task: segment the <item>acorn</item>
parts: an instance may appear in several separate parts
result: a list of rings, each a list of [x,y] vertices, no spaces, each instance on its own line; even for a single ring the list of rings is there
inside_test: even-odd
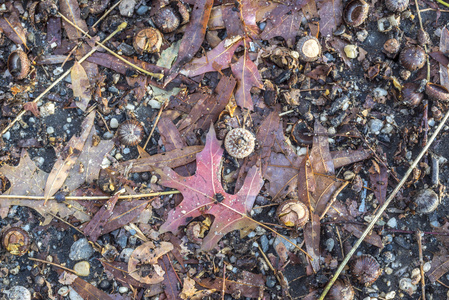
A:
[[[351,271],[356,280],[362,284],[366,286],[373,284],[382,273],[382,269],[381,269],[379,264],[376,259],[372,255],[364,254],[357,258],[353,262],[351,266]]]
[[[304,226],[308,222],[309,216],[309,211],[306,205],[296,200],[287,200],[280,204],[277,210],[276,214],[281,224],[290,227],[294,227],[298,229]]]
[[[419,46],[408,46],[403,49],[399,57],[399,60],[402,66],[406,69],[410,71],[415,71],[421,68],[425,65],[426,61],[426,54],[423,48]]]
[[[363,0],[353,0],[346,5],[343,12],[343,17],[346,24],[351,26],[356,27],[360,26],[366,19],[367,18],[369,9],[369,5]]]
[[[447,102],[449,101],[449,93],[448,89],[441,85],[436,84],[429,82],[426,85],[425,92],[428,97],[432,100],[438,101]]]
[[[224,144],[227,151],[230,156],[237,158],[244,158],[250,155],[254,151],[255,143],[255,138],[253,134],[249,130],[241,128],[235,128],[228,132],[225,138]]]
[[[161,32],[165,33],[169,33],[174,31],[181,25],[188,23],[190,19],[190,15],[185,5],[179,1],[175,1],[170,5],[162,7],[152,18],[152,20],[155,25]]]
[[[421,102],[424,96],[423,93],[419,92],[419,84],[418,84],[410,82],[409,83],[405,83],[402,88],[402,103],[410,107],[414,107],[418,106]]]
[[[16,50],[9,55],[7,62],[7,67],[9,71],[12,76],[19,80],[26,78],[29,72],[30,68],[30,62],[25,52],[21,50]]]
[[[312,134],[310,129],[306,123],[306,122],[300,119],[294,124],[292,129],[291,132],[291,136],[294,142],[297,144],[302,146],[307,145],[312,145],[313,141],[313,134]]]
[[[420,28],[419,30],[418,28],[417,39],[420,45],[425,45],[430,43],[430,37],[428,33],[422,29]]]
[[[299,54],[299,58],[305,62],[309,62],[317,60],[321,54],[321,46],[317,38],[316,38],[312,36],[307,36],[302,38],[298,41],[296,49]]]
[[[28,252],[30,245],[30,238],[28,232],[18,227],[11,227],[4,232],[3,235],[2,245],[7,251],[14,255],[21,256]]]
[[[440,202],[439,197],[433,190],[429,189],[425,189],[418,192],[414,199],[414,203],[416,206],[415,210],[417,213],[424,214],[428,214],[434,211],[438,206]]]
[[[393,38],[386,41],[383,46],[383,51],[387,56],[388,57],[393,59],[396,56],[400,49],[400,44],[397,39]]]
[[[409,5],[409,0],[385,0],[385,5],[387,8],[388,9],[393,12],[401,12],[407,9]]]
[[[353,300],[355,295],[354,289],[348,281],[338,280],[337,279],[329,291],[328,295],[326,299],[331,300]]]
[[[159,30],[154,28],[150,27],[142,30],[138,32],[134,38],[133,43],[134,48],[139,54],[143,54],[144,52],[151,53],[155,53],[159,52],[162,45],[163,37]]]
[[[142,140],[144,136],[144,129],[142,125],[136,120],[132,119],[124,122],[120,124],[117,130],[117,134],[119,139],[121,143],[127,146],[134,146],[139,144]]]

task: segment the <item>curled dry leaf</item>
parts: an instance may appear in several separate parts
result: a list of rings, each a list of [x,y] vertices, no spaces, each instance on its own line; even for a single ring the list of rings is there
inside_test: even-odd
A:
[[[158,263],[158,259],[165,254],[169,252],[173,249],[173,245],[168,242],[161,242],[159,246],[155,246],[152,242],[146,242],[140,246],[135,249],[132,253],[128,263],[128,271],[131,276],[135,279],[143,283],[150,284],[156,284],[163,281],[165,272]],[[150,267],[150,270],[146,269]],[[143,276],[142,274],[147,274]]]
[[[83,67],[80,63],[76,61],[73,66],[71,70],[72,89],[74,97],[78,97],[80,99],[75,102],[76,106],[82,110],[82,111],[86,111],[88,104],[91,99],[90,86],[88,77],[86,72]]]

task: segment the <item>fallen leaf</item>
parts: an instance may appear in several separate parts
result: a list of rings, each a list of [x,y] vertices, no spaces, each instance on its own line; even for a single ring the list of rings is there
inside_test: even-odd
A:
[[[80,155],[86,141],[93,126],[94,121],[96,112],[94,111],[87,116],[81,125],[81,135],[79,136],[74,135],[67,144],[61,152],[59,157],[56,161],[48,177],[45,187],[44,191],[45,201],[50,197],[56,193],[63,184],[67,177],[71,169]]]
[[[89,283],[78,277],[72,282],[71,287],[83,298],[81,299],[90,300],[99,300],[97,299],[106,300],[129,300],[131,299],[127,296],[123,296],[119,294],[111,295],[105,293]]]
[[[442,247],[438,252],[434,254],[432,261],[431,268],[427,273],[426,271],[426,275],[432,283],[435,283],[441,277],[449,271],[449,254],[447,249]]]
[[[180,296],[183,299],[190,299],[197,293],[197,289],[195,287],[195,281],[192,279],[188,277],[185,277],[183,280],[183,288],[181,293]]]
[[[449,30],[445,27],[444,27],[441,32],[439,48],[441,52],[446,53],[449,51]],[[440,81],[441,85],[449,89],[449,73],[448,66],[440,63]]]
[[[320,17],[320,32],[323,37],[327,38],[332,37],[333,32],[335,31],[340,24],[342,19],[342,15],[343,5],[341,0],[328,0],[321,3],[320,8],[318,12]]]
[[[320,216],[314,213],[311,213],[311,219],[306,225],[304,229],[304,239],[306,247],[307,253],[311,256],[313,260],[308,262],[312,268],[313,274],[320,270]],[[311,275],[311,272],[308,272],[308,275]]]
[[[224,40],[213,49],[207,52],[205,56],[198,58],[193,59],[190,63],[186,64],[180,72],[180,73],[190,77],[198,76],[207,72],[219,71],[229,67],[233,56],[235,51],[237,47],[241,45],[241,41],[234,43],[230,46],[226,48],[225,46],[226,42]]]
[[[103,227],[112,215],[115,206],[118,200],[120,194],[116,194],[109,199],[100,209],[94,216],[84,229],[84,233],[86,237],[88,237],[90,241],[95,242],[97,241],[98,237],[102,235],[102,231]]]
[[[75,61],[75,62],[71,70],[72,89],[74,97],[79,97],[78,101],[75,101],[76,106],[82,110],[82,111],[86,111],[88,104],[91,99],[91,95],[90,91],[89,80],[86,72],[79,62]]]
[[[159,264],[165,272],[164,280],[162,282],[165,288],[164,291],[166,296],[168,300],[181,300],[179,288],[180,283],[179,278],[174,269],[171,263],[167,254],[162,256],[159,260]]]
[[[275,37],[283,37],[287,43],[288,47],[293,47],[295,40],[300,28],[303,15],[299,8],[294,10],[291,14],[285,14],[279,15],[275,18],[279,18],[279,20],[272,20],[268,21],[266,26],[260,37],[265,40],[271,39]]]
[[[235,98],[237,103],[240,107],[245,108],[249,110],[253,110],[253,103],[250,91],[252,87],[263,88],[261,77],[256,65],[251,61],[246,50],[245,54],[239,59],[237,63],[231,65],[232,72],[238,81],[238,86],[235,94]]]
[[[205,34],[211,11],[213,4],[213,0],[196,0],[190,16],[190,21],[187,26],[179,48],[179,54],[170,71],[170,73],[177,73],[183,65],[191,60],[200,48],[204,39]]]
[[[35,117],[39,117],[40,113],[39,112],[39,108],[38,110],[37,103],[35,102],[28,102],[23,105],[24,109],[31,112]]]
[[[179,227],[185,225],[193,218],[206,214],[210,214],[216,216],[208,234],[203,240],[201,248],[206,251],[212,249],[224,235],[231,231],[239,229],[241,232],[245,229],[250,228],[254,228],[255,223],[247,215],[251,210],[257,195],[263,184],[263,180],[258,168],[254,167],[249,170],[247,177],[243,186],[237,194],[233,195],[226,193],[221,185],[220,174],[221,162],[223,151],[221,144],[216,138],[212,125],[206,139],[206,144],[202,152],[198,153],[196,159],[197,167],[197,171],[195,175],[188,177],[184,177],[180,176],[171,169],[166,167],[159,171],[161,178],[160,184],[169,187],[178,189],[184,197],[183,201],[173,210],[169,212],[166,222],[160,228],[161,233],[169,231],[175,233],[179,232]],[[222,202],[215,202],[214,198],[218,193],[225,197]]]
[[[2,32],[4,32],[7,37],[15,43],[27,47],[26,42],[27,41],[26,37],[27,31],[22,25],[19,15],[19,11],[15,7],[12,2],[5,2],[6,8],[9,13],[3,14],[0,18],[0,28]]]
[[[379,205],[382,205],[385,201],[387,193],[388,181],[389,174],[388,170],[383,164],[379,165],[373,159],[373,165],[368,171],[370,175],[370,179],[371,187],[378,201]]]
[[[61,14],[63,15],[73,23],[75,24],[84,31],[87,32],[88,28],[86,22],[81,18],[80,13],[80,8],[77,0],[59,0],[59,6]],[[66,31],[67,35],[70,40],[76,40],[83,37],[83,34],[74,27],[68,23],[64,20],[62,20],[63,27]]]
[[[132,253],[129,259],[128,265],[128,269],[129,275],[138,281],[147,284],[155,284],[159,283],[163,281],[165,272],[158,263],[158,259],[163,255],[169,252],[173,249],[173,245],[168,242],[160,242],[158,246],[156,246],[151,242],[146,242],[135,249]],[[150,266],[151,270],[145,270]]]

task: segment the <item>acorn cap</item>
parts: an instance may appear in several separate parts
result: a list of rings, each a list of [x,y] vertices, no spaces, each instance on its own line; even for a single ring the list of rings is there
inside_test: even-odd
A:
[[[415,71],[421,68],[425,65],[426,61],[426,54],[423,48],[419,46],[408,46],[403,49],[400,54],[399,59],[400,62],[403,67],[410,71]]]
[[[433,212],[438,206],[440,202],[439,197],[433,190],[429,189],[425,189],[421,190],[416,196],[415,195],[414,202],[416,206],[415,212],[422,214],[427,214]]]
[[[168,33],[172,32],[176,30],[180,24],[180,18],[171,6],[166,6],[162,8],[152,17],[152,20],[154,24],[160,31],[164,33]]]
[[[407,9],[409,5],[409,0],[385,0],[385,5],[387,8],[388,9],[393,12],[401,12]]]
[[[228,154],[234,157],[239,158],[244,158],[248,156],[253,152],[255,145],[255,139],[253,135],[249,130],[241,128],[235,128],[228,132],[225,138],[224,144]]]
[[[317,38],[311,36],[307,36],[300,39],[297,44],[297,51],[299,54],[301,60],[308,62],[314,61],[318,59],[318,58],[321,54],[321,47],[320,43]]]
[[[291,227],[300,228],[304,226],[308,222],[309,218],[309,211],[306,205],[296,200],[287,200],[280,204],[277,210],[277,215],[281,223],[286,226]]]
[[[120,124],[117,130],[117,134],[119,139],[122,144],[129,146],[134,146],[140,143],[142,140],[144,136],[144,129],[142,125],[136,120],[132,119],[124,122]]]
[[[419,87],[419,85],[415,83],[409,82],[407,84],[406,82],[402,88],[402,103],[410,107],[414,107],[418,106],[421,102],[424,96],[423,93],[422,93],[418,91]]]
[[[9,55],[7,63],[7,67],[12,76],[19,80],[26,78],[29,72],[30,68],[30,62],[28,59],[27,55],[24,51],[20,50],[16,50]]]
[[[145,52],[150,53],[154,53],[159,52],[162,45],[163,37],[159,30],[154,28],[150,27],[142,30],[138,32],[134,38],[133,43],[134,48],[139,54],[143,54]]]
[[[351,26],[356,27],[360,26],[366,19],[367,18],[369,9],[369,5],[363,0],[353,0],[346,5],[343,12],[343,17],[346,24]]]
[[[438,101],[447,102],[449,101],[449,90],[443,86],[429,82],[426,85],[426,87],[425,92],[430,99]]]
[[[376,259],[372,255],[365,254],[357,257],[351,266],[351,271],[353,276],[362,284],[368,286],[374,283],[377,279],[382,273],[382,269],[381,269],[379,264]]]

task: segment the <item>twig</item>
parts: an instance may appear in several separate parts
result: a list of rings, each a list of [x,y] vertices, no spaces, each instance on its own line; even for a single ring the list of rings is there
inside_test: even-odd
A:
[[[56,80],[45,90],[37,97],[32,102],[32,103],[36,103],[43,98],[43,96],[47,94],[49,91],[70,74],[72,68],[70,68],[64,73]],[[2,131],[0,134],[1,135],[5,134],[19,119],[21,119],[24,114],[25,114],[26,110],[22,110],[10,124],[4,129]],[[127,24],[128,23],[124,22],[123,23],[119,25],[117,29],[107,37],[100,43],[99,44],[105,43],[119,32],[125,28],[126,28]],[[79,64],[83,62],[99,48],[94,47],[85,55],[79,60]]]
[[[423,32],[424,32],[423,23],[422,25],[422,20],[420,12],[420,8],[419,7],[418,2],[419,1],[415,0],[415,4],[418,16],[420,27]],[[428,83],[430,80],[430,64],[428,55],[426,55],[426,59],[427,63],[427,76],[426,78]],[[425,43],[424,44],[424,49],[426,54],[428,53],[427,47]]]
[[[131,199],[149,197],[153,197],[166,195],[177,194],[181,192],[174,190],[173,191],[159,192],[131,195],[122,195],[117,198],[120,199]],[[67,200],[86,201],[102,200],[106,200],[110,199],[110,196],[68,196],[64,198]],[[45,196],[37,196],[15,195],[0,195],[0,199],[12,199],[35,200],[45,200]],[[49,197],[48,200],[54,200],[56,197]]]
[[[28,257],[29,260],[36,261],[43,263],[49,264],[57,267],[70,272],[76,275],[77,275],[77,272],[75,270],[67,268],[58,264],[44,260],[39,259],[30,257]]]
[[[161,116],[162,112],[165,107],[167,102],[164,102],[159,110],[158,114],[155,120],[150,133],[143,147],[144,151],[145,150],[153,134]]]
[[[130,62],[118,54],[111,50],[107,47],[103,45],[104,42],[100,43],[98,42],[94,42],[98,45],[114,56],[130,66],[145,74],[155,78],[159,80],[163,78],[165,74],[150,72]],[[78,30],[89,38],[92,38],[89,34],[80,28],[75,24],[65,17],[65,16],[58,12],[59,16],[65,20],[68,23],[73,26]]]
[[[325,210],[323,212],[320,217],[320,220],[324,218],[324,217],[327,213],[330,208],[335,201],[337,197],[340,193],[348,184],[348,182],[346,181],[334,192],[331,199],[326,206]]]
[[[319,299],[319,300],[323,300],[336,280],[355,252],[365,238],[370,232],[373,228],[375,224],[389,205],[399,191],[405,183],[415,167],[416,167],[425,153],[426,153],[441,130],[449,117],[449,109],[445,115],[441,122],[438,126],[435,131],[430,138],[428,143],[422,150],[418,156],[413,162],[401,180],[385,202],[378,211],[374,217],[371,222],[357,241],[347,255],[335,273],[333,278],[329,281]]]
[[[436,0],[437,2],[447,7],[449,7],[449,3],[444,2],[446,1],[440,0]]]
[[[120,0],[112,6],[108,11],[107,10],[93,26],[92,24],[92,28],[95,28],[106,16],[122,2],[122,0]]]
[[[225,298],[225,290],[226,278],[225,276],[226,272],[225,274],[226,268],[226,262],[224,262],[223,265],[223,273],[222,282],[223,280],[222,287],[222,298],[220,299],[224,300]]]
[[[419,257],[420,268],[421,278],[422,298],[424,300],[426,299],[425,292],[425,281],[423,265],[424,265],[422,249],[422,236],[423,234],[419,229],[416,234],[417,239],[418,243]]]

